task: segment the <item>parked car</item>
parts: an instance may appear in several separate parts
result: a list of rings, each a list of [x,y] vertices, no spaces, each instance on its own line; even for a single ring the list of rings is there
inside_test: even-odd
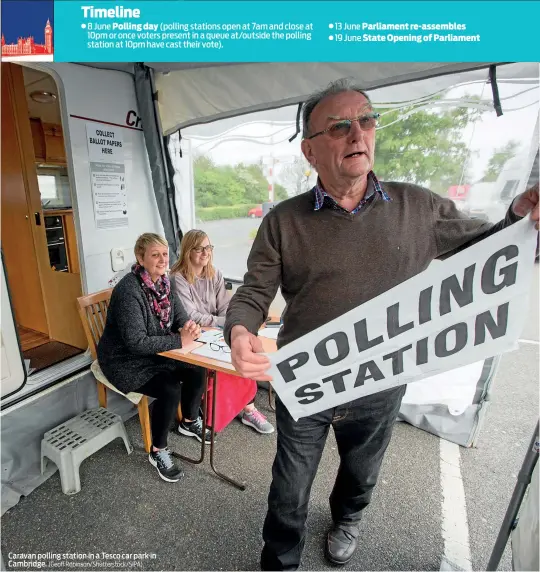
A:
[[[249,210],[248,215],[251,218],[262,218],[263,214],[262,204],[257,206]]]

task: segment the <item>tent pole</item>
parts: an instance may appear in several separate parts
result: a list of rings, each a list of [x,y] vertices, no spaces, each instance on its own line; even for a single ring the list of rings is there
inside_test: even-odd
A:
[[[504,518],[488,564],[486,568],[487,571],[496,571],[497,569],[511,533],[517,523],[516,518],[528,486],[531,481],[532,474],[538,459],[538,446],[539,422],[537,421],[536,427],[529,446],[526,453],[525,458],[518,476],[516,485]]]

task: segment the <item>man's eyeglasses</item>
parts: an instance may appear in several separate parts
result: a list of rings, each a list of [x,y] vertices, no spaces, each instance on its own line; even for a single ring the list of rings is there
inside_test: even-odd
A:
[[[193,248],[193,251],[200,254],[201,253],[204,251],[210,253],[213,251],[214,247],[213,245],[206,245],[208,246],[204,247],[201,246]]]
[[[320,135],[328,133],[329,136],[334,139],[339,139],[348,136],[354,122],[358,121],[360,128],[364,131],[368,131],[374,128],[378,125],[378,120],[381,114],[373,112],[353,119],[347,119],[341,120],[324,130],[307,137],[307,139],[312,139]]]
[[[221,351],[225,353],[231,353],[231,349],[226,345],[219,345],[221,344],[211,342],[209,345],[210,349],[214,351]]]

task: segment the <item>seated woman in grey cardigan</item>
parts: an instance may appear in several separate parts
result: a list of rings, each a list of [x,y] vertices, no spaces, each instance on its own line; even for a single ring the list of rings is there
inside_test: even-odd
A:
[[[212,265],[213,248],[206,233],[200,230],[190,230],[183,237],[180,248],[180,255],[178,260],[171,269],[170,275],[173,286],[173,290],[187,311],[189,318],[201,326],[223,327],[226,313],[229,302],[222,273]],[[244,408],[241,418],[242,423],[264,434],[273,433],[274,427],[261,412],[257,410],[253,401]]]
[[[200,327],[191,320],[177,297],[171,296],[170,282],[166,274],[169,264],[168,243],[157,234],[145,233],[138,238],[134,249],[137,262],[115,287],[112,293],[105,327],[97,349],[98,362],[107,379],[123,393],[136,392],[156,398],[151,414],[152,446],[148,459],[157,470],[162,479],[169,482],[177,482],[183,475],[182,470],[176,466],[167,447],[168,432],[181,400],[183,414],[188,417],[184,425],[198,440],[202,442],[202,421],[198,415],[205,384],[203,370],[157,355],[162,352],[183,347],[189,344],[200,335]],[[205,441],[209,441],[211,433],[207,430]]]

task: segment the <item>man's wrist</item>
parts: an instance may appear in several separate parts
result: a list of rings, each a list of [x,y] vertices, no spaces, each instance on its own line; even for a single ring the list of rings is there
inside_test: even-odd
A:
[[[518,222],[520,220],[524,218],[524,215],[521,215],[515,212],[515,206],[518,200],[521,196],[522,195],[517,195],[519,196],[514,197],[511,202],[509,208],[510,219],[514,222]]]
[[[232,327],[231,332],[231,344],[237,336],[245,333],[249,333],[248,329],[245,326],[241,325],[236,325]]]

